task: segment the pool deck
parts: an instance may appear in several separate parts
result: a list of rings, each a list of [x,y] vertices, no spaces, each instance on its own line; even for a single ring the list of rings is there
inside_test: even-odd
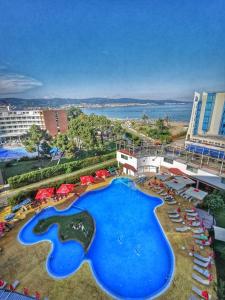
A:
[[[34,214],[34,210],[30,210],[25,212],[12,230],[0,239],[0,247],[3,251],[0,255],[0,279],[3,279],[10,283],[17,279],[21,283],[17,290],[20,291],[26,286],[32,295],[37,291],[41,292],[41,296],[46,296],[49,300],[78,299],[85,300],[94,299],[103,300],[111,298],[102,291],[96,283],[91,273],[89,265],[85,262],[79,270],[75,274],[64,280],[55,280],[48,276],[45,266],[46,256],[50,248],[50,243],[44,242],[29,247],[21,245],[17,240],[17,235],[24,223]],[[171,222],[167,214],[167,209],[173,209],[173,206],[165,204],[157,208],[156,212],[162,226],[172,246],[175,255],[176,263],[175,276],[170,288],[161,296],[156,299],[163,300],[187,300],[191,294],[191,289],[192,285],[208,290],[213,297],[211,299],[216,299],[213,289],[213,282],[207,289],[197,283],[191,278],[192,272],[193,258],[189,256],[190,249],[194,244],[191,232],[185,233],[176,233],[175,228],[181,226]],[[50,201],[41,207],[54,205],[59,209],[64,209],[70,205],[74,200],[74,195],[57,202]],[[111,178],[104,181],[90,186],[82,191],[85,192],[107,186],[111,182]],[[147,184],[138,187],[143,191],[151,195],[158,196],[154,191],[150,190]],[[187,201],[177,197],[181,210],[191,206]],[[210,252],[210,248],[206,247],[203,251],[201,249],[200,253],[205,256]],[[215,265],[213,265],[211,271],[216,279]],[[0,213],[0,221],[3,216],[4,211]],[[181,250],[184,245],[185,250]]]

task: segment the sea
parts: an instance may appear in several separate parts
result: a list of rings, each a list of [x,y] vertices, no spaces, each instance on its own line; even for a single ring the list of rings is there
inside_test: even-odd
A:
[[[192,108],[192,102],[183,102],[181,103],[165,103],[157,105],[157,104],[136,105],[132,106],[108,107],[82,108],[83,113],[90,114],[103,115],[109,118],[114,119],[140,119],[145,113],[151,119],[165,118],[168,117],[170,121],[189,122],[191,114]]]

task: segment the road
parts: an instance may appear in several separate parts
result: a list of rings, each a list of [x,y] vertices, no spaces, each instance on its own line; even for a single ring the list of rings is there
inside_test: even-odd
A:
[[[106,162],[102,162],[98,164],[92,165],[89,167],[84,168],[73,172],[71,173],[60,175],[50,178],[31,184],[19,188],[6,191],[2,193],[0,193],[0,205],[7,202],[7,199],[12,196],[15,195],[20,192],[28,190],[37,189],[42,186],[48,184],[55,183],[56,181],[63,180],[69,177],[76,176],[80,174],[82,171],[82,173],[87,172],[87,173],[95,168],[98,169],[98,168],[101,169],[102,167],[106,167],[106,164],[109,165],[117,161],[115,160],[117,159],[111,159]]]

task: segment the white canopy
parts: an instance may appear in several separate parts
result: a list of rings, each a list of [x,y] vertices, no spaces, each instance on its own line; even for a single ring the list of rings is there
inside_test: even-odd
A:
[[[182,182],[178,182],[177,180],[173,179],[169,181],[166,181],[165,183],[168,187],[173,189],[175,190],[179,190],[183,189],[186,185],[186,184]]]
[[[156,175],[156,178],[162,181],[164,181],[168,180],[171,176],[170,174],[165,173],[161,173],[160,175],[160,173]]]
[[[190,185],[195,184],[195,181],[185,176],[175,176],[175,178],[178,182],[182,182],[186,184],[186,185]]]
[[[208,194],[208,193],[199,189],[192,187],[191,187],[185,191],[185,194],[194,198],[198,200],[203,200]]]

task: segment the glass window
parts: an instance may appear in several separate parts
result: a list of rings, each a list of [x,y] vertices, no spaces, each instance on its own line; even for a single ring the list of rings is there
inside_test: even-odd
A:
[[[203,132],[206,133],[209,129],[211,121],[211,119],[214,107],[216,95],[215,93],[209,93],[207,97],[207,99],[205,109],[203,121],[202,128]]]
[[[190,171],[194,173],[198,173],[198,169],[190,165],[187,165],[186,168],[186,170]]]
[[[121,158],[126,159],[124,160],[128,160],[128,156],[127,156],[123,154],[121,154]]]
[[[201,112],[202,102],[200,99],[199,102],[198,101],[195,117],[195,122],[193,131],[193,135],[197,135],[198,133],[199,121]]]
[[[166,157],[164,157],[163,161],[164,159],[164,162],[171,164],[173,164],[173,159]]]
[[[221,120],[220,124],[219,135],[221,135],[225,136],[225,102],[224,104],[223,111]]]

